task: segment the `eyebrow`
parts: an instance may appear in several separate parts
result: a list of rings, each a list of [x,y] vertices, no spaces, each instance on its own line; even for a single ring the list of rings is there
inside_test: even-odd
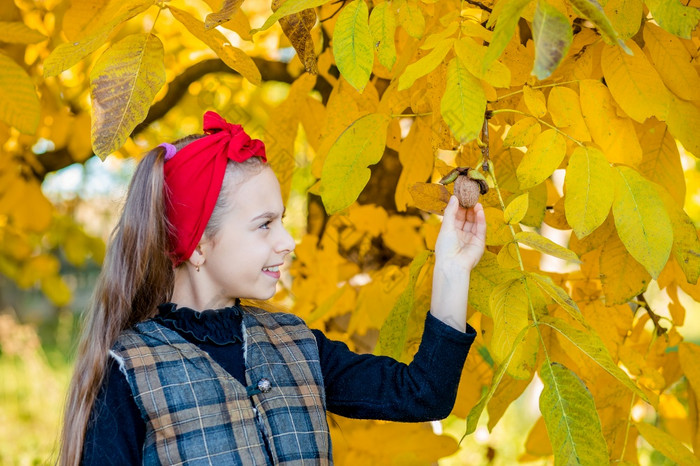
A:
[[[265,218],[272,219],[277,218],[279,214],[269,211],[267,211],[255,217],[251,220],[251,222],[255,222],[257,220]],[[282,213],[283,218],[286,212],[286,208],[285,206]]]

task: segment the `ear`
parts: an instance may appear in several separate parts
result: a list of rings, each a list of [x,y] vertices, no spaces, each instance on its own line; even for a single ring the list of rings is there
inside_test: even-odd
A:
[[[200,267],[206,262],[206,257],[204,253],[205,249],[200,242],[196,247],[192,254],[188,260],[190,264],[196,267]]]

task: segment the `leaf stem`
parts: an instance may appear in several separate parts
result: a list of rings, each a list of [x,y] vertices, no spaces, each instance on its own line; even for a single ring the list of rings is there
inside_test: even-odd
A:
[[[584,148],[584,144],[580,141],[574,138],[566,133],[562,131],[558,128],[548,123],[540,118],[528,113],[524,112],[514,109],[499,109],[497,110],[493,110],[491,114],[506,113],[514,113],[534,118],[540,123],[554,130],[560,134],[566,137],[578,145]]]
[[[432,112],[427,112],[423,113],[418,113],[398,114],[390,114],[391,118],[413,117],[417,117],[426,116],[432,115]]]
[[[580,82],[580,80],[574,80],[568,81],[548,84],[536,86],[529,86],[533,89],[539,89],[551,87],[556,87],[562,85],[572,84]],[[493,102],[498,102],[498,101],[518,94],[524,91],[521,89],[499,97]]]
[[[632,392],[632,396],[628,415],[627,420],[624,440],[622,450],[619,461],[622,462],[624,458],[628,441],[631,424],[630,420],[632,415],[632,410],[634,406],[636,395]]]

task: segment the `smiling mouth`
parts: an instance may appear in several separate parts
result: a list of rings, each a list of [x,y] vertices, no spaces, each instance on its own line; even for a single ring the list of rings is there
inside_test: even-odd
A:
[[[277,266],[263,267],[262,269],[264,272],[279,273],[279,265],[275,265]]]

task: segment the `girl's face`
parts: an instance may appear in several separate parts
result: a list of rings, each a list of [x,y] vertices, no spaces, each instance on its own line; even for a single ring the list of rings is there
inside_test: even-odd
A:
[[[239,183],[234,189],[229,189],[228,210],[222,214],[221,228],[214,238],[204,238],[199,244],[205,260],[198,273],[203,275],[198,283],[202,284],[213,299],[249,298],[262,300],[271,298],[275,294],[277,281],[280,277],[279,269],[287,255],[295,249],[295,242],[281,222],[284,210],[279,183],[273,171],[269,167]]]

